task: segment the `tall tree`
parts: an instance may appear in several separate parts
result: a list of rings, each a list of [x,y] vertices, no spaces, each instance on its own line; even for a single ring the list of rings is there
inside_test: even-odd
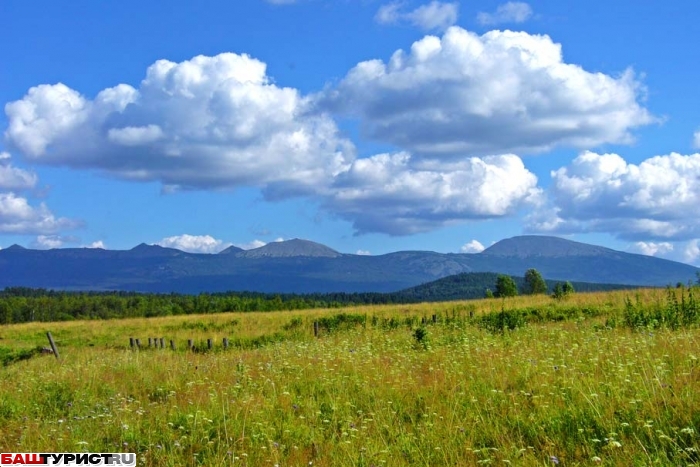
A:
[[[545,281],[540,273],[536,269],[532,268],[526,271],[524,278],[525,282],[524,287],[524,294],[543,294],[547,292],[547,286]]]
[[[508,297],[517,296],[518,294],[517,286],[515,282],[512,277],[505,275],[499,275],[496,282],[495,291],[494,295],[497,297]]]

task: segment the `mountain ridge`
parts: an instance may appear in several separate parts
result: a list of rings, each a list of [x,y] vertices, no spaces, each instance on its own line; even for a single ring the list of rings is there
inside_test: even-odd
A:
[[[276,242],[251,250],[243,250],[233,247],[218,254],[200,254],[152,245],[140,244],[130,250],[78,249],[37,250],[18,248],[0,249],[0,288],[14,286],[74,290],[122,290],[126,291],[199,293],[204,292],[248,291],[276,293],[355,292],[393,292],[456,274],[472,272],[488,272],[520,276],[529,268],[536,268],[546,279],[644,286],[662,286],[695,280],[699,269],[689,265],[653,257],[628,253],[560,238],[543,236],[524,236],[504,239],[480,253],[467,254],[424,251],[401,251],[373,256],[344,254],[319,243],[298,239]]]

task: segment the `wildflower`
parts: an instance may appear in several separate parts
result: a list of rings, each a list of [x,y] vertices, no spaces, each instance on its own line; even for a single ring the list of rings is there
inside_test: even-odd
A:
[[[550,455],[549,458],[552,463],[556,465],[558,465],[560,462],[557,456]]]

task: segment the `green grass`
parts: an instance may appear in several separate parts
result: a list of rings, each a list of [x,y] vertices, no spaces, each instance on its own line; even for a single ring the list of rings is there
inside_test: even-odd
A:
[[[700,465],[699,329],[693,322],[683,326],[628,326],[629,304],[648,313],[671,306],[665,291],[629,293],[579,294],[561,302],[544,297],[406,306],[365,307],[348,310],[213,315],[78,323],[39,323],[0,327],[0,346],[18,353],[44,344],[46,330],[51,330],[57,341],[62,359],[39,355],[0,366],[0,452],[126,451],[138,453],[139,465],[158,466],[274,466],[368,466],[517,465],[527,466],[564,465]],[[128,337],[175,339],[179,350],[128,349]],[[188,352],[184,344],[189,337],[200,344],[212,337],[218,346],[211,352]],[[313,321],[324,323],[319,339],[313,337]],[[221,350],[221,338],[228,337],[232,343],[228,351]]]

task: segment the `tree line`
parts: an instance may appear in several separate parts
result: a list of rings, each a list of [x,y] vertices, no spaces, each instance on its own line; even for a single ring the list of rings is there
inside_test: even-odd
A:
[[[491,273],[461,273],[397,292],[276,294],[253,292],[202,293],[197,295],[144,293],[116,291],[104,292],[83,292],[11,287],[0,291],[0,325],[36,321],[60,321],[86,319],[106,319],[165,316],[230,312],[258,312],[323,308],[337,308],[358,305],[391,304],[402,304],[482,298],[486,295],[503,297],[526,293],[545,293],[549,290],[565,295],[573,291],[573,286],[569,283],[559,284],[547,283],[537,271],[533,269],[527,271],[524,278],[513,277]],[[576,283],[577,289],[586,291],[619,289],[626,287],[621,285]],[[557,292],[557,287],[562,287],[562,292]]]
[[[519,295],[519,289],[513,277],[506,275],[498,275],[493,291],[488,288],[485,293],[486,298],[505,297],[511,297]],[[548,293],[548,286],[540,272],[533,268],[525,272],[523,285],[520,291],[525,295],[529,295],[544,294]],[[561,299],[574,293],[575,290],[572,282],[567,281],[563,282],[557,282],[554,286],[552,292],[552,298]]]

